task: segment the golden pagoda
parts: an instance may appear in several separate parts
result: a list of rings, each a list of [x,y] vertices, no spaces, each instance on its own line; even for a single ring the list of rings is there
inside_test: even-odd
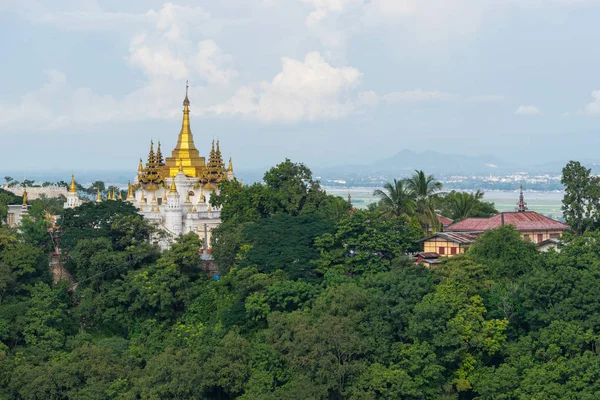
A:
[[[77,193],[77,189],[74,178],[74,175],[72,175],[72,179],[69,190],[70,193]]]
[[[191,177],[199,178],[202,174],[205,164],[205,158],[200,156],[198,151],[195,146],[192,133],[190,126],[189,109],[190,102],[188,98],[188,89],[189,87],[186,81],[186,95],[183,104],[184,105],[182,127],[178,137],[177,144],[170,157],[165,158],[165,164],[161,169],[161,177],[164,178],[176,175],[181,168],[186,176]]]

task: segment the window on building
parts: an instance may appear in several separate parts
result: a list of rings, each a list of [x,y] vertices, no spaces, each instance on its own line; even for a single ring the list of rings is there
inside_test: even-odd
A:
[[[453,247],[449,250],[451,250],[451,255],[453,255],[457,254],[458,247],[457,249],[457,247]]]
[[[538,234],[537,237],[538,244],[539,243],[543,241],[543,234]]]
[[[524,239],[528,239],[526,240],[530,239],[530,235],[528,234],[524,234]]]
[[[443,247],[439,247],[439,251],[437,252],[441,255],[444,255],[445,253],[445,248]]]
[[[550,236],[551,239],[558,239],[560,236],[560,234],[558,233],[551,233]]]

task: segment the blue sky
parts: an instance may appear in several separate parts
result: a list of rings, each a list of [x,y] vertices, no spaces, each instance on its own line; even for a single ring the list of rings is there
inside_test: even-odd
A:
[[[508,161],[533,163],[567,159],[599,158],[600,97],[599,0],[327,0],[119,1],[115,0],[43,1],[24,0],[0,3],[0,87],[0,169],[136,169],[138,156],[146,156],[150,139],[161,140],[166,151],[174,146],[179,129],[186,78],[190,83],[192,130],[202,155],[207,154],[212,138],[219,138],[224,155],[231,155],[237,168],[253,169],[270,166],[287,157],[316,167],[369,162],[392,155],[403,148],[478,155],[491,154]]]

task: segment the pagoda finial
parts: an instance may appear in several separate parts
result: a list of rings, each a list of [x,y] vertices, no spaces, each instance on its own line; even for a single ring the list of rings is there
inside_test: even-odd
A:
[[[172,180],[170,189],[170,193],[177,193],[177,190],[175,181],[175,177],[173,177]]]
[[[72,174],[72,179],[69,190],[70,193],[77,193],[77,189],[74,178],[74,174]]]
[[[229,163],[227,171],[229,172],[233,172],[232,159],[230,156]]]
[[[186,81],[186,93],[185,98],[183,102],[184,107],[189,107],[190,103],[189,99],[188,98],[188,91],[189,85],[187,79]]]
[[[143,163],[142,158],[140,158],[139,163],[138,170],[138,174],[142,174],[143,172]]]
[[[23,201],[22,206],[27,206],[27,199],[28,195],[26,189],[24,189],[23,196]]]
[[[97,191],[97,195],[96,202],[100,202],[101,200],[101,195],[100,188],[98,185]]]
[[[122,192],[120,189],[119,192],[118,200],[121,201],[123,200],[122,196]]]
[[[133,195],[133,187],[130,182],[129,180],[128,183],[128,189],[127,198],[131,198],[135,197]]]
[[[523,189],[523,185],[524,184],[520,183],[520,192],[519,201],[517,204],[516,212],[525,212],[528,210],[527,205],[527,204],[524,200]]]

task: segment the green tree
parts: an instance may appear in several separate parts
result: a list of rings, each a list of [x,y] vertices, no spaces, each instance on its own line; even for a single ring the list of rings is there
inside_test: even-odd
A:
[[[76,208],[65,210],[64,216],[57,222],[62,230],[62,238],[61,245],[67,252],[76,245],[79,240],[103,237],[108,237],[114,243],[119,241],[125,236],[132,235],[139,239],[150,230],[144,226],[147,224],[139,214],[134,206],[128,203],[116,201],[108,201],[100,203],[92,202],[85,203]],[[117,224],[113,230],[112,225],[122,217],[133,217],[128,219],[130,227],[126,228]],[[131,222],[137,220],[134,226],[143,230],[131,233]]]
[[[280,269],[286,272],[291,279],[313,276],[311,261],[319,255],[314,245],[315,239],[319,236],[332,231],[332,224],[318,215],[291,216],[286,214],[280,214],[247,226],[243,234],[244,242],[248,244],[249,248],[245,255],[240,261],[240,267],[255,266],[260,270],[267,273]]]
[[[439,223],[435,209],[435,198],[438,192],[442,189],[443,185],[432,175],[427,175],[421,170],[416,170],[414,174],[410,177],[405,179],[405,184],[408,190],[412,191],[415,201],[415,210],[419,220],[425,232],[431,229],[436,230],[439,228]]]
[[[591,170],[584,167],[577,161],[571,161],[563,168],[561,182],[564,186],[564,192],[562,209],[565,220],[577,234],[581,234],[586,231],[596,229],[600,226],[600,178],[591,175]]]
[[[403,256],[406,252],[415,248],[415,241],[420,238],[421,232],[410,225],[406,219],[401,217],[387,220],[382,220],[374,217],[372,213],[361,210],[357,210],[344,218],[336,225],[334,233],[326,233],[315,240],[316,247],[321,255],[314,261],[318,271],[324,274],[330,269],[349,274],[358,274],[380,272],[388,270],[393,260]]]
[[[393,183],[384,183],[384,190],[376,189],[372,194],[379,199],[379,204],[383,209],[385,214],[390,217],[395,218],[402,216],[408,216],[413,215],[416,205],[415,196],[415,192],[407,187],[404,181],[399,181],[394,179]]]
[[[457,221],[472,217],[485,218],[495,215],[499,212],[495,208],[493,203],[483,201],[484,193],[478,190],[474,193],[458,192],[453,190],[449,193],[439,196],[437,200],[437,207],[443,215]]]

